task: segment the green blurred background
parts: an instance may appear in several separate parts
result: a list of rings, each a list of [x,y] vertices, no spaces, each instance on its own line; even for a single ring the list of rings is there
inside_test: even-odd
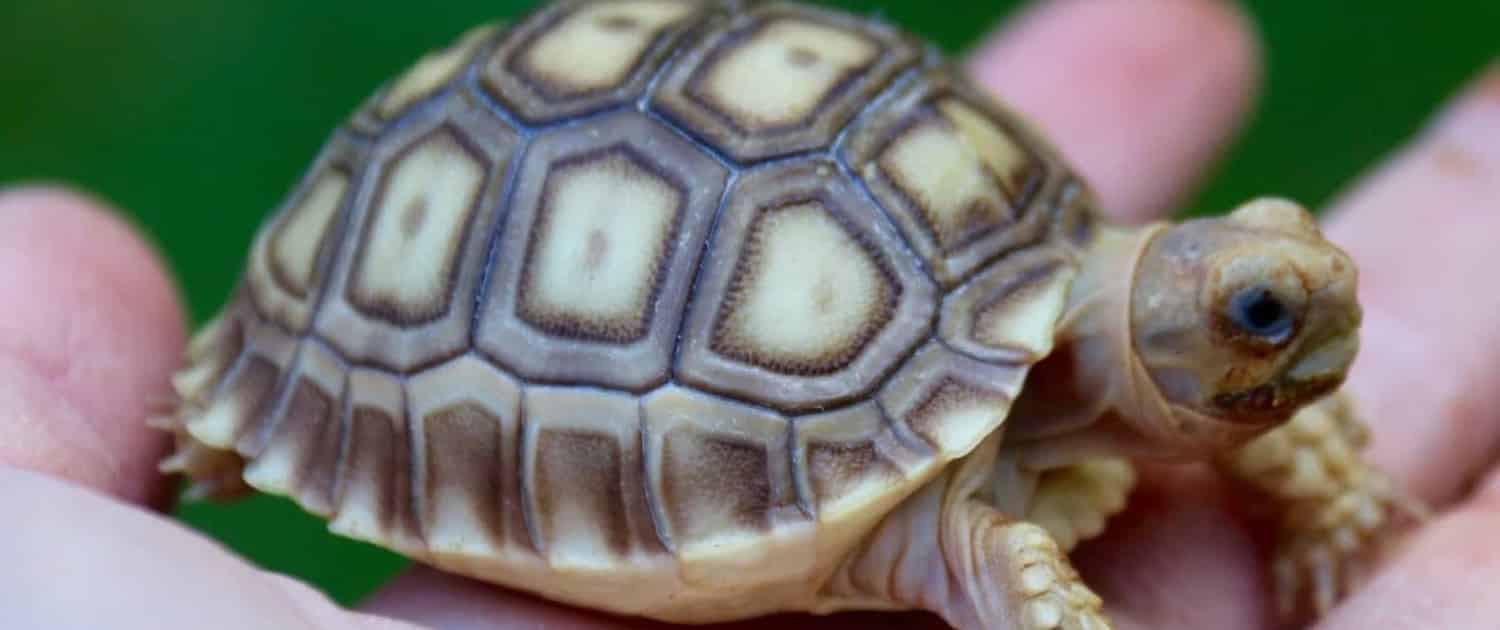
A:
[[[64,182],[96,192],[125,209],[164,252],[186,293],[195,322],[211,314],[234,282],[254,229],[310,160],[333,126],[339,123],[377,84],[478,21],[512,18],[535,4],[533,0],[449,0],[442,2],[326,0],[319,2],[231,0],[0,0],[0,185],[41,179]],[[1273,190],[1318,206],[1420,127],[1430,113],[1499,51],[1500,2],[1381,0],[1261,0],[1247,2],[1268,45],[1267,89],[1252,125],[1214,177],[1184,211],[1219,211],[1247,196]],[[355,601],[405,565],[391,555],[325,534],[322,525],[279,499],[258,498],[234,505],[184,504],[179,516],[266,567],[305,578],[343,602]],[[843,0],[832,4],[883,15],[937,41],[950,52],[961,52],[1018,5],[1017,1]]]

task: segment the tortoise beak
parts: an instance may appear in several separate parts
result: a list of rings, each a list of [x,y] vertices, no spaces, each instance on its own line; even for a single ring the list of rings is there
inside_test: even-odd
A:
[[[1229,412],[1225,417],[1241,423],[1254,424],[1275,424],[1285,421],[1297,410],[1327,395],[1341,386],[1358,350],[1359,342],[1358,332],[1350,332],[1329,339],[1304,352],[1293,361],[1291,369],[1276,380],[1244,390],[1220,394],[1213,399],[1216,407]]]
[[[1341,380],[1348,371],[1359,349],[1359,336],[1355,331],[1333,338],[1313,347],[1298,358],[1286,375],[1286,380],[1294,382],[1304,382],[1325,381],[1331,379]]]

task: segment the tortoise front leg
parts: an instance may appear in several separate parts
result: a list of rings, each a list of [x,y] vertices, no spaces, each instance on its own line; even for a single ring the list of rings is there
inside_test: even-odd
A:
[[[988,493],[980,492],[994,455],[981,452],[920,491],[887,517],[845,563],[825,590],[829,600],[852,606],[916,608],[935,612],[956,628],[968,630],[1106,630],[1112,627],[1103,612],[1101,599],[1081,580],[1064,551],[1043,526],[1003,514],[987,501]]]
[[[1355,568],[1383,543],[1403,517],[1422,519],[1427,509],[1397,488],[1388,476],[1361,457],[1369,439],[1369,430],[1359,418],[1348,394],[1339,392],[1303,410],[1288,423],[1228,454],[1220,463],[1221,469],[1265,499],[1277,523],[1278,531],[1273,568],[1279,613],[1289,619],[1305,612],[1309,603],[1317,617],[1325,614],[1352,588]]]

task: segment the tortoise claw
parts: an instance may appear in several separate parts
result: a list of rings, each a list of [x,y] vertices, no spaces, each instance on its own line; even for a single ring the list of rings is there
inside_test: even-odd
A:
[[[1396,490],[1384,475],[1368,468],[1357,477],[1360,481],[1333,500],[1307,511],[1293,510],[1284,517],[1273,566],[1279,612],[1283,619],[1292,620],[1308,614],[1321,619],[1360,584],[1389,543],[1397,539],[1398,530],[1410,523],[1426,519],[1429,511],[1419,501]]]

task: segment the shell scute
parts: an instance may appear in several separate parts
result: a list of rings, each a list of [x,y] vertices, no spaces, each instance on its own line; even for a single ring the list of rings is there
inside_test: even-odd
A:
[[[695,26],[710,18],[721,4],[699,0],[618,0],[607,2],[560,2],[551,4],[518,24],[514,32],[483,62],[480,73],[483,90],[528,124],[543,124],[617,106],[637,98],[673,49]]]
[[[245,449],[242,453],[250,459],[243,473],[248,484],[263,492],[289,496],[314,514],[325,517],[334,513],[334,490],[343,455],[342,445],[345,431],[342,406],[346,379],[343,363],[322,345],[314,342],[303,342],[284,385],[287,398],[266,422],[265,434],[259,446]]]
[[[875,106],[855,124],[841,154],[903,230],[903,234],[946,289],[960,284],[980,267],[1005,252],[1037,242],[1045,235],[1047,216],[1037,199],[1063,171],[1053,151],[1021,124],[1018,119],[959,76],[957,70],[943,67],[927,71],[889,99]]]
[[[774,412],[671,385],[642,399],[646,425],[647,478],[657,518],[689,582],[751,583],[770,578],[767,572],[797,572],[799,563],[768,562],[768,548],[796,548],[807,545],[811,519],[794,482],[790,450],[791,428],[787,420]]]
[[[880,504],[900,494],[889,491],[923,477],[929,467],[930,454],[913,447],[911,441],[902,438],[876,403],[868,402],[831,412],[800,417],[795,420],[795,453],[802,466],[798,467],[799,483],[821,522],[836,522],[850,517],[849,512],[867,511],[872,504]]]
[[[458,355],[468,347],[474,308],[473,296],[485,267],[491,232],[504,206],[501,200],[521,137],[492,114],[459,95],[450,95],[438,110],[399,128],[372,150],[345,242],[335,262],[326,295],[319,307],[313,330],[352,363],[372,363],[401,372],[411,372]]]
[[[622,112],[599,118],[584,128],[565,128],[547,132],[529,148],[520,168],[497,247],[516,262],[497,265],[491,274],[474,340],[479,348],[509,370],[535,382],[586,382],[638,392],[666,382],[682,314],[707,233],[718,208],[729,173],[695,146],[640,113]]]
[[[705,34],[675,60],[652,97],[652,106],[736,161],[747,163],[828,147],[864,104],[920,59],[921,47],[897,30],[836,11],[785,3],[765,3],[741,12]]]
[[[939,460],[947,461],[968,453],[1002,424],[1028,373],[1028,365],[1005,366],[973,360],[953,351],[943,344],[934,342],[915,354],[890,381],[879,395],[880,405],[898,426],[898,435],[916,436]]]
[[[639,400],[634,396],[589,388],[529,387],[523,401],[522,443],[523,489],[533,539],[552,567],[572,571],[607,571],[645,556],[660,555],[666,550],[652,520],[645,492]]]
[[[426,548],[414,508],[411,470],[413,445],[405,403],[405,388],[400,379],[384,371],[356,368],[348,373],[343,418],[346,429],[343,453],[335,487],[335,510],[329,524],[330,531],[355,539],[387,545],[402,551],[419,553]]]
[[[333,255],[345,242],[345,229],[360,168],[368,154],[369,143],[342,132],[332,135],[302,179],[279,209],[257,234],[250,247],[244,281],[247,296],[259,314],[293,334],[302,334],[311,327],[319,295],[326,281]]]
[[[920,339],[930,333],[937,296],[933,284],[905,252],[898,236],[881,215],[862,203],[858,191],[831,162],[805,161],[764,167],[741,177],[727,202],[706,257],[686,325],[678,377],[694,386],[790,411],[841,404],[868,392]]]
[[[520,478],[521,441],[520,434],[522,383],[483,360],[469,354],[411,377],[407,386],[409,406],[417,442],[415,472],[416,505],[431,553],[461,556],[502,556],[513,550],[534,549],[526,524]]]

